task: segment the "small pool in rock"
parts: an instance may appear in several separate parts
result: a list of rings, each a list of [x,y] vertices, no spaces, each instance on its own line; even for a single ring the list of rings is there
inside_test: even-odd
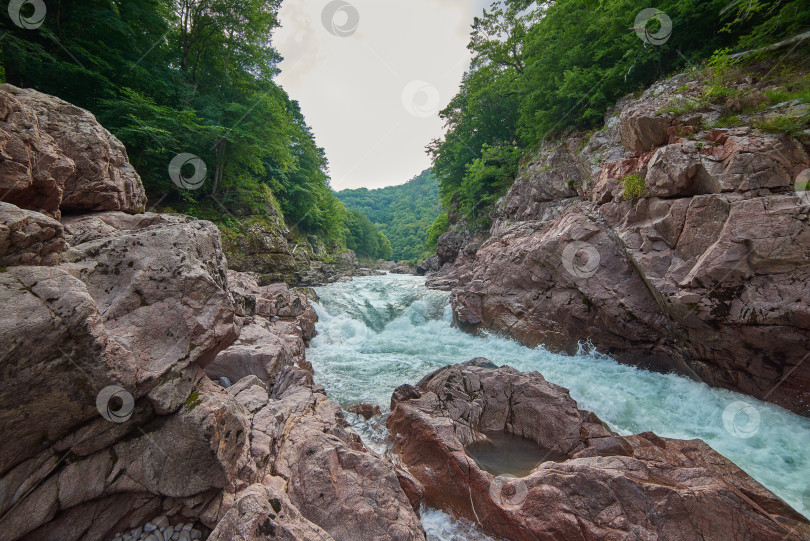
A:
[[[550,461],[561,462],[567,459],[566,455],[543,448],[531,440],[503,432],[486,433],[487,439],[472,444],[466,448],[466,452],[477,464],[480,468],[494,475],[511,475],[517,477],[522,477],[526,476],[541,463]]]

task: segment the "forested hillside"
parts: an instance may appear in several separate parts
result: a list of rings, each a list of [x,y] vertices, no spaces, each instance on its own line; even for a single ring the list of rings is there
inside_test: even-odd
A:
[[[151,205],[211,219],[223,228],[237,227],[245,216],[270,216],[280,209],[293,235],[316,235],[331,250],[344,250],[349,240],[367,236],[360,245],[377,243],[379,233],[358,227],[358,219],[349,215],[330,189],[325,152],[317,146],[299,107],[274,81],[280,57],[271,44],[271,33],[278,25],[279,0],[246,0],[238,3],[203,0],[65,0],[49,3],[43,26],[29,29],[17,27],[8,17],[0,17],[1,81],[50,93],[90,111],[126,145],[131,161],[143,179]]]
[[[437,181],[431,170],[426,170],[405,184],[372,190],[364,188],[339,191],[337,196],[349,209],[361,211],[383,232],[390,242],[394,260],[410,260],[420,257],[425,250],[425,243],[428,231],[440,212]]]
[[[445,136],[429,145],[440,187],[443,206],[475,228],[488,227],[491,207],[511,186],[522,159],[528,158],[544,141],[571,130],[588,130],[601,124],[605,111],[621,96],[644,88],[661,76],[686,68],[696,68],[715,53],[712,65],[718,73],[736,62],[725,49],[745,50],[770,43],[810,29],[810,4],[805,0],[660,0],[655,9],[643,10],[638,2],[627,0],[604,0],[597,3],[591,0],[558,0],[554,2],[535,2],[527,0],[504,0],[494,2],[491,9],[475,20],[469,49],[475,55],[460,91],[440,114],[449,127]],[[706,100],[734,98],[719,87]]]

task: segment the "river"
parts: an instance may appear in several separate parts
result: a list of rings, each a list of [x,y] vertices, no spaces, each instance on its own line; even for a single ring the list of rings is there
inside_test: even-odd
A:
[[[321,300],[314,304],[320,319],[308,356],[316,372],[316,379],[344,409],[361,402],[377,404],[387,413],[393,389],[404,383],[415,383],[434,369],[483,356],[500,365],[506,364],[523,371],[538,371],[550,382],[566,387],[582,409],[592,410],[616,432],[627,435],[651,430],[660,436],[685,439],[701,438],[810,519],[810,420],[772,405],[735,392],[717,389],[678,375],[654,373],[619,364],[607,356],[584,350],[576,356],[553,354],[540,347],[531,349],[496,335],[472,336],[453,327],[448,293],[426,289],[423,278],[405,275],[387,275],[360,278],[315,289]],[[430,540],[453,541],[488,539],[468,524],[454,523],[444,514],[430,509],[422,516]],[[355,415],[346,416],[368,446],[381,453],[385,448],[386,431],[379,418],[367,422]]]

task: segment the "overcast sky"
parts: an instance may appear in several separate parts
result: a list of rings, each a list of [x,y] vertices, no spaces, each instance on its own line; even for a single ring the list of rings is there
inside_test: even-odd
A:
[[[466,48],[471,22],[492,0],[288,0],[282,4],[280,15],[282,27],[274,34],[274,44],[284,58],[278,80],[292,98],[298,100],[318,143],[327,151],[333,189],[364,187],[373,188],[404,183],[431,165],[424,146],[444,132],[438,113],[456,92],[471,58]]]

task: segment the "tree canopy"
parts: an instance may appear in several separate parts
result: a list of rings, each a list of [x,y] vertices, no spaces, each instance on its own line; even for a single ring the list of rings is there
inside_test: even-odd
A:
[[[632,0],[497,0],[473,24],[469,46],[474,58],[457,94],[440,114],[447,126],[446,134],[429,145],[444,207],[474,227],[487,227],[492,204],[508,190],[522,161],[545,140],[571,129],[589,129],[602,123],[606,110],[621,96],[645,87],[663,75],[699,62],[722,47],[752,47],[808,29],[810,6],[806,1],[722,0],[660,0],[655,15],[636,20],[644,6]]]
[[[387,187],[373,190],[363,188],[351,190],[343,190],[337,193],[338,198],[350,209],[361,211],[379,228],[390,241],[393,258],[397,260],[413,260],[423,255],[428,230],[440,212],[438,193],[438,184],[432,171],[428,169],[403,185]]]
[[[151,203],[227,223],[238,223],[241,217],[280,210],[292,230],[319,236],[336,249],[345,247],[351,226],[357,224],[330,190],[326,154],[318,147],[298,105],[274,81],[280,56],[271,44],[271,33],[278,25],[277,13],[281,0],[62,0],[48,3],[43,26],[33,30],[18,27],[7,17],[0,17],[0,80],[19,86],[32,87],[88,109],[126,145],[131,162],[142,177]],[[196,156],[205,164],[208,175],[200,189],[188,190],[174,183],[167,170],[173,158],[182,152]],[[187,167],[182,170],[183,176],[195,173]]]

